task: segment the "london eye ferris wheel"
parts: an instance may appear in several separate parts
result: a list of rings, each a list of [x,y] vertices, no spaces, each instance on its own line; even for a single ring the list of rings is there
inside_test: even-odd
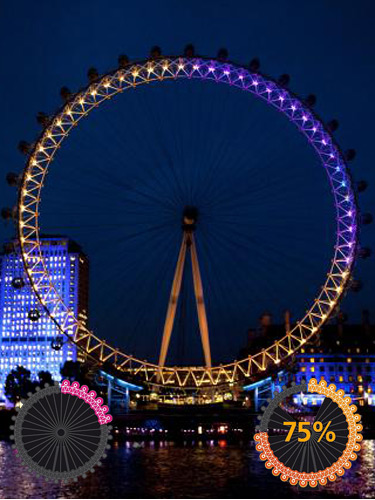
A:
[[[118,68],[102,76],[91,70],[89,85],[75,93],[63,89],[64,105],[53,116],[45,118],[42,133],[29,152],[19,191],[18,216],[19,242],[25,269],[42,311],[52,319],[63,334],[73,331],[69,338],[89,356],[127,375],[138,376],[149,383],[189,388],[221,385],[266,372],[270,366],[279,365],[311,338],[332,315],[349,284],[357,251],[358,229],[358,208],[346,157],[333,139],[334,122],[326,126],[312,109],[313,98],[301,99],[289,90],[286,74],[277,81],[262,74],[256,60],[247,68],[229,62],[222,51],[217,58],[199,57],[190,46],[182,56],[164,56],[156,49],[148,60],[132,62],[120,57]],[[101,256],[100,281],[91,280],[101,295],[96,307],[108,300],[108,310],[119,314],[111,324],[110,314],[103,313],[103,326],[92,331],[70,310],[57,290],[39,245],[42,232],[60,226],[75,236],[94,261],[95,250]],[[246,311],[263,307],[261,293],[272,303],[293,307],[283,297],[299,286],[290,300],[300,300],[299,315],[281,337],[265,343],[263,347],[241,359],[216,363],[215,345],[222,343],[222,351],[232,357],[240,342],[234,333],[252,320]],[[184,331],[184,343],[200,343],[204,363],[168,364],[168,355],[177,330]],[[134,347],[141,337],[155,355],[151,362],[128,352],[130,338],[118,339],[124,348],[113,347],[113,342],[102,339],[121,325],[128,332],[134,326]],[[319,205],[332,211],[332,219],[317,217]],[[110,109],[121,112],[114,122],[106,113]],[[105,191],[108,196],[104,206],[98,201]]]

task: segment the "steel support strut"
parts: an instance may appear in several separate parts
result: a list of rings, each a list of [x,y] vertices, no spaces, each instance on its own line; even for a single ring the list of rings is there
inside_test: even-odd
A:
[[[186,255],[187,243],[187,234],[184,232],[182,243],[180,249],[171,291],[166,318],[165,321],[163,335],[159,359],[159,366],[164,366],[166,359],[173,327],[181,286]]]
[[[190,251],[192,266],[193,279],[200,333],[206,366],[211,369],[211,358],[209,334],[202,284],[197,252],[193,232],[193,223],[191,223],[192,227],[190,229],[189,222],[183,233],[182,243],[180,249],[174,277],[165,321],[162,341],[159,359],[159,366],[161,367],[165,365],[176,313],[179,298],[187,251]]]

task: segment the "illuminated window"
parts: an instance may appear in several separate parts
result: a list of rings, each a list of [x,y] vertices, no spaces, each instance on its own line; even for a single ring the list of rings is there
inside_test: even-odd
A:
[[[314,358],[310,358],[310,362],[313,363],[315,362],[315,359]]]

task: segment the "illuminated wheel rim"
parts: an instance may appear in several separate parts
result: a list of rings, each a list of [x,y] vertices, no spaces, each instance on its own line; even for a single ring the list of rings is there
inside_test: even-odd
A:
[[[322,122],[298,97],[268,77],[250,71],[232,63],[209,59],[180,57],[176,56],[138,62],[106,74],[77,93],[56,113],[37,141],[25,167],[19,196],[18,221],[19,237],[23,261],[32,287],[44,309],[60,330],[88,354],[102,362],[108,362],[117,369],[142,376],[146,382],[158,382],[165,385],[184,387],[198,387],[228,383],[263,372],[271,365],[276,365],[292,354],[316,333],[331,315],[346,289],[355,260],[358,230],[356,201],[348,168],[339,148]],[[321,291],[305,314],[286,335],[261,351],[242,360],[210,368],[202,367],[163,367],[133,357],[110,345],[89,331],[66,305],[51,280],[40,246],[39,209],[42,189],[49,166],[61,144],[78,122],[96,107],[127,89],[131,89],[143,84],[173,80],[178,78],[209,80],[229,85],[248,92],[261,99],[284,114],[306,138],[318,156],[328,175],[336,212],[336,241],[332,263]]]

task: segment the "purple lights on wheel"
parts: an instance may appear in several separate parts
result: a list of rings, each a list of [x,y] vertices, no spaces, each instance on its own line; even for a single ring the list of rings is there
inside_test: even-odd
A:
[[[337,225],[335,254],[333,264],[328,276],[333,273],[341,274],[350,268],[355,256],[357,237],[357,207],[349,173],[343,156],[319,118],[293,94],[270,79],[257,73],[255,74],[243,68],[230,64],[217,61],[208,61],[201,59],[185,59],[183,73],[177,76],[183,77],[209,79],[229,84],[250,92],[266,101],[288,117],[306,137],[318,155],[327,173],[330,182],[335,204]],[[330,302],[339,298],[330,296]],[[329,276],[326,285],[329,285]]]

